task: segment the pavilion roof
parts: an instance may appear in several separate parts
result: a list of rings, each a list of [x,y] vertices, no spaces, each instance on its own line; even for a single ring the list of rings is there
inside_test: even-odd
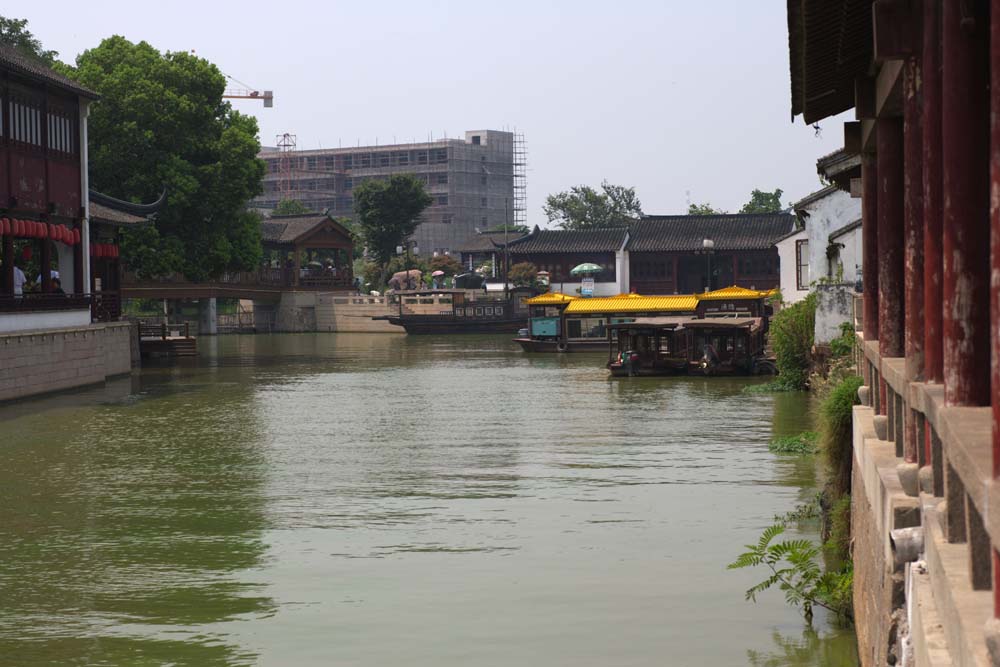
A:
[[[156,201],[149,204],[139,204],[118,199],[92,189],[88,192],[89,204],[89,215],[92,222],[100,223],[117,226],[142,226],[152,224],[155,216],[166,202],[166,189]]]
[[[505,235],[504,231],[486,231],[472,235],[460,243],[455,249],[455,251],[465,253],[490,252],[503,247]],[[508,231],[506,237],[509,243],[525,236],[522,232]]]
[[[350,232],[334,219],[325,214],[311,213],[307,214],[284,216],[273,216],[262,223],[261,228],[261,237],[263,242],[278,245],[293,244],[325,226],[331,224],[343,235],[350,239]]]
[[[96,100],[99,96],[94,92],[84,87],[75,81],[57,72],[43,63],[24,54],[14,47],[0,44],[0,70],[6,69],[17,73],[28,78],[40,81],[80,96]]]

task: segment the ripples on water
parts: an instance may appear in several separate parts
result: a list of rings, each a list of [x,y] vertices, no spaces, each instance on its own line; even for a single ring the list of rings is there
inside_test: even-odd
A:
[[[692,378],[608,380],[600,355],[523,355],[503,337],[408,338],[400,336],[288,335],[204,339],[197,365],[145,369],[140,377],[98,390],[0,408],[4,462],[0,477],[0,664],[349,665],[588,665],[817,664],[852,664],[847,634],[802,635],[801,619],[774,595],[753,606],[741,598],[757,573],[725,571],[725,565],[778,514],[808,495],[814,474],[810,464],[769,454],[765,445],[776,428],[792,434],[809,426],[802,396],[743,395],[744,380]]]

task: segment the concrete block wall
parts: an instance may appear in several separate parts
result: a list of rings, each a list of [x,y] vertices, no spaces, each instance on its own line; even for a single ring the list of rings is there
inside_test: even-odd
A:
[[[128,323],[105,323],[80,327],[0,334],[0,401],[16,399],[105,382],[106,378],[131,372],[132,364],[132,325]]]

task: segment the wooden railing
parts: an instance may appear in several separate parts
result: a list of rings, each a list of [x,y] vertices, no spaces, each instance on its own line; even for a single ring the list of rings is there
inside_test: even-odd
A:
[[[119,292],[100,292],[92,295],[91,312],[93,322],[109,322],[118,321],[121,317],[121,300]]]
[[[80,310],[91,309],[91,295],[76,294],[30,293],[22,295],[6,295],[0,296],[0,313],[21,313],[45,311]]]
[[[162,322],[158,323],[149,322],[139,320],[139,332],[140,338],[159,338],[163,340],[173,337],[179,337],[190,338],[190,324],[186,322],[174,324],[170,324]]]
[[[296,284],[294,269],[288,268],[262,268],[253,271],[227,272],[202,283],[192,281],[182,274],[173,273],[162,276],[147,278],[141,278],[132,272],[124,272],[122,282],[124,287],[153,286],[201,287],[214,286],[260,288],[280,288],[310,290],[339,289],[348,288],[353,285],[353,277],[348,273],[332,275],[301,270]]]

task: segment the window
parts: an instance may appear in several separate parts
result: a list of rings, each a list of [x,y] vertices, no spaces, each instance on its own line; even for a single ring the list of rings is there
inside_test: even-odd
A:
[[[575,338],[607,338],[606,323],[604,317],[584,317],[567,319],[567,337],[572,339]]]
[[[485,226],[488,224],[488,220],[487,216],[482,216],[481,219],[481,224]]]
[[[475,145],[481,145],[481,136],[479,135],[473,135],[472,138],[472,144]]]
[[[405,166],[409,165],[409,154],[405,152],[398,153],[398,166]]]
[[[482,208],[486,208],[488,204],[488,198],[482,196],[481,201],[481,206]]]
[[[427,151],[417,151],[416,156],[416,163],[419,165],[423,165],[428,163],[428,155]]]
[[[809,249],[807,240],[798,240],[796,244],[796,286],[798,290],[808,290],[810,281],[809,266]]]
[[[453,218],[452,214],[444,214],[443,216],[442,214],[441,222],[445,224],[449,224],[453,222]]]
[[[436,199],[437,204],[443,206],[448,205],[448,194],[438,195]]]
[[[448,184],[448,173],[440,173],[442,174],[437,174],[436,179],[437,184]]]
[[[487,185],[487,175],[485,174],[481,174],[480,179],[481,181],[481,185]]]
[[[351,178],[348,178],[344,179],[344,189],[347,190],[351,190],[353,187],[353,182]]]

